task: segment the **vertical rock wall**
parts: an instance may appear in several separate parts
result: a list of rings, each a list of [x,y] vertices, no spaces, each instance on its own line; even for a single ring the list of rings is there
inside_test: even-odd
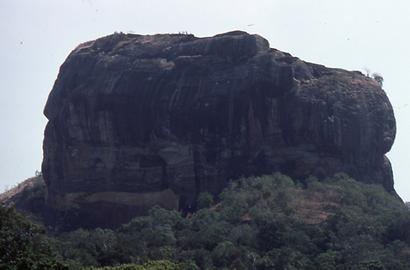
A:
[[[116,34],[82,44],[73,51],[62,66],[45,108],[45,114],[49,120],[45,131],[43,173],[48,189],[48,203],[57,213],[49,219],[53,224],[68,220],[69,226],[114,226],[144,212],[155,203],[165,207],[187,209],[194,208],[197,193],[207,191],[216,194],[224,188],[229,180],[245,175],[257,175],[280,171],[300,179],[313,175],[324,177],[340,171],[349,173],[360,181],[382,184],[387,190],[394,192],[390,163],[384,155],[391,148],[395,134],[395,122],[392,108],[384,92],[376,82],[360,73],[328,68],[304,62],[290,55],[271,48],[264,38],[238,31],[207,38],[197,38],[191,35],[155,35],[151,36]]]

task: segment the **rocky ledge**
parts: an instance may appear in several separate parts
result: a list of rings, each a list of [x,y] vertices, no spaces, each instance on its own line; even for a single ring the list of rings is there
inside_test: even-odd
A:
[[[271,48],[267,40],[258,35],[237,31],[205,38],[181,34],[138,35],[130,34],[115,34],[82,44],[72,51],[60,69],[60,73],[50,94],[44,112],[49,121],[45,130],[43,172],[48,192],[47,204],[54,212],[47,217],[51,224],[64,224],[63,229],[79,227],[112,227],[127,221],[133,216],[145,213],[153,204],[189,211],[195,209],[196,196],[201,192],[219,193],[230,180],[243,176],[267,174],[278,171],[301,180],[311,175],[323,178],[338,172],[345,172],[362,182],[380,184],[394,194],[391,165],[384,154],[390,150],[395,137],[395,120],[392,107],[385,93],[376,81],[362,74],[305,62],[287,53]]]

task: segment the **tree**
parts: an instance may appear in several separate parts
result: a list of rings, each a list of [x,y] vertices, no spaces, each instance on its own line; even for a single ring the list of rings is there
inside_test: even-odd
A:
[[[9,269],[42,269],[59,270],[68,269],[65,265],[59,262],[56,258],[42,229],[19,214],[13,209],[0,206],[0,269],[8,270]]]
[[[377,73],[373,73],[372,76],[373,79],[381,86],[383,86],[383,83],[384,79],[381,74]]]
[[[364,67],[363,69],[367,77],[370,77],[371,70],[367,67]]]

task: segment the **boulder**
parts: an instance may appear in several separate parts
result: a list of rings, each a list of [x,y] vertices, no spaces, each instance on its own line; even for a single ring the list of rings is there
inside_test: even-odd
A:
[[[270,47],[268,41],[261,36],[237,31],[204,38],[183,34],[138,35],[118,33],[82,44],[73,50],[61,67],[58,77],[48,99],[44,112],[49,121],[45,130],[42,171],[48,192],[47,204],[55,211],[49,218],[51,224],[63,224],[63,228],[88,227],[114,227],[137,215],[144,214],[153,205],[190,211],[195,209],[197,196],[201,191],[216,195],[232,180],[243,176],[267,174],[278,171],[301,180],[311,175],[324,178],[338,172],[346,172],[359,181],[383,185],[387,191],[394,193],[391,165],[385,154],[392,146],[395,136],[395,120],[392,107],[385,93],[376,81],[356,71],[352,72],[309,63]]]

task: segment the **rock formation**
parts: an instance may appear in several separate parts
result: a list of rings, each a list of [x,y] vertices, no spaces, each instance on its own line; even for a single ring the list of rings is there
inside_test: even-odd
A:
[[[49,121],[45,130],[43,172],[48,191],[47,204],[55,210],[50,222],[75,226],[115,226],[145,212],[152,205],[188,210],[195,207],[196,195],[205,191],[216,194],[231,180],[241,176],[267,174],[278,171],[299,179],[314,175],[321,178],[340,172],[345,172],[363,182],[380,184],[394,194],[391,166],[384,154],[390,150],[395,136],[395,120],[390,102],[378,83],[360,73],[331,68],[302,61],[286,53],[270,48],[268,41],[260,36],[236,31],[206,38],[182,34],[141,35],[127,34],[115,34],[79,45],[68,57],[62,67],[47,102],[44,112]]]

